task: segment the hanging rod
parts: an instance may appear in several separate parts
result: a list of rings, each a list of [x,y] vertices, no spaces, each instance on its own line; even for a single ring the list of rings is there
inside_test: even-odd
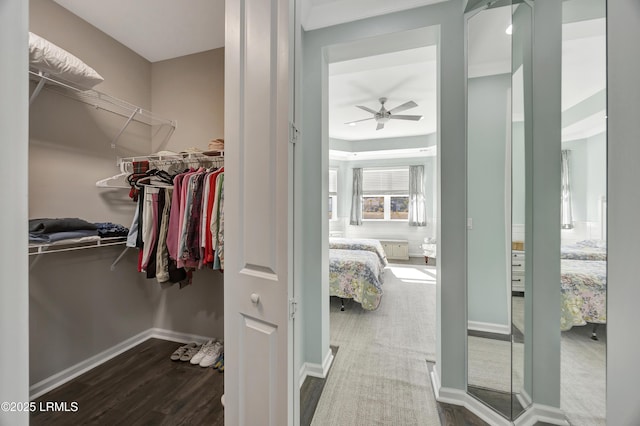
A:
[[[118,158],[117,165],[123,173],[133,173],[133,162],[148,161],[150,166],[155,168],[156,167],[178,164],[209,163],[220,166],[224,164],[224,151],[214,153],[210,152],[206,154],[204,153],[180,153],[168,155],[154,155]]]
[[[169,137],[176,128],[176,121],[160,117],[153,113],[140,107],[123,100],[93,89],[80,88],[59,79],[53,78],[48,74],[38,70],[29,70],[29,75],[32,80],[37,81],[37,85],[30,98],[30,105],[44,88],[50,90],[56,93],[69,98],[89,105],[97,109],[109,112],[127,119],[125,123],[111,144],[112,149],[116,147],[117,141],[131,122],[136,122],[152,126],[170,126]],[[45,83],[48,83],[45,88]]]

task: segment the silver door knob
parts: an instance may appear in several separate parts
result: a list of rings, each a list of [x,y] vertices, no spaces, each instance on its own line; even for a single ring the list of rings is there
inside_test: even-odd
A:
[[[259,294],[254,293],[250,296],[252,303],[257,304],[259,302],[260,298]]]

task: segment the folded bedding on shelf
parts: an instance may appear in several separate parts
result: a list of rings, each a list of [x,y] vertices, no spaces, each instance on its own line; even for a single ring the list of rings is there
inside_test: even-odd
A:
[[[87,242],[99,240],[100,238],[97,230],[78,230],[74,231],[65,231],[39,234],[29,233],[29,243],[49,244],[63,242],[67,243],[80,242]]]
[[[29,220],[29,242],[37,244],[68,243],[81,243],[95,241],[101,238],[124,237],[128,235],[129,229],[121,225],[109,222],[104,222],[92,223],[79,218],[40,218]]]

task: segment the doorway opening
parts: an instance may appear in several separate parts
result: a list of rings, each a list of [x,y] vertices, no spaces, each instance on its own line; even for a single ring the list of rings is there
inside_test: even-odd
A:
[[[327,262],[322,265],[322,285],[327,287],[330,301],[321,312],[321,319],[327,330],[334,359],[310,424],[350,423],[348,416],[357,416],[360,422],[367,418],[373,422],[386,419],[405,424],[439,422],[429,376],[429,364],[436,361],[436,240],[438,185],[439,62],[438,33],[433,27],[393,34],[394,42],[382,43],[378,37],[327,48],[322,96],[324,108],[322,157],[326,160],[322,168],[323,181],[321,228],[327,232],[321,236]]]

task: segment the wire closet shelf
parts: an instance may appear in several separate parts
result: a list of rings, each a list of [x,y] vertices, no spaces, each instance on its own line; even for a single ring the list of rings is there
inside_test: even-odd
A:
[[[169,130],[166,137],[167,141],[176,127],[176,121],[163,118],[152,112],[141,107],[94,89],[84,88],[73,84],[58,78],[53,77],[45,72],[35,69],[29,69],[29,78],[36,83],[35,88],[31,95],[29,103],[32,104],[44,88],[60,95],[89,105],[96,109],[106,111],[126,119],[125,123],[110,145],[115,148],[117,141],[131,122],[135,122],[153,126],[161,127],[168,126]]]
[[[148,160],[150,168],[165,168],[173,166],[211,166],[220,167],[224,165],[224,151],[207,151],[205,152],[187,152],[163,155],[163,154],[129,157],[122,157],[117,160],[117,165],[122,173],[133,173],[134,167],[134,163]]]

